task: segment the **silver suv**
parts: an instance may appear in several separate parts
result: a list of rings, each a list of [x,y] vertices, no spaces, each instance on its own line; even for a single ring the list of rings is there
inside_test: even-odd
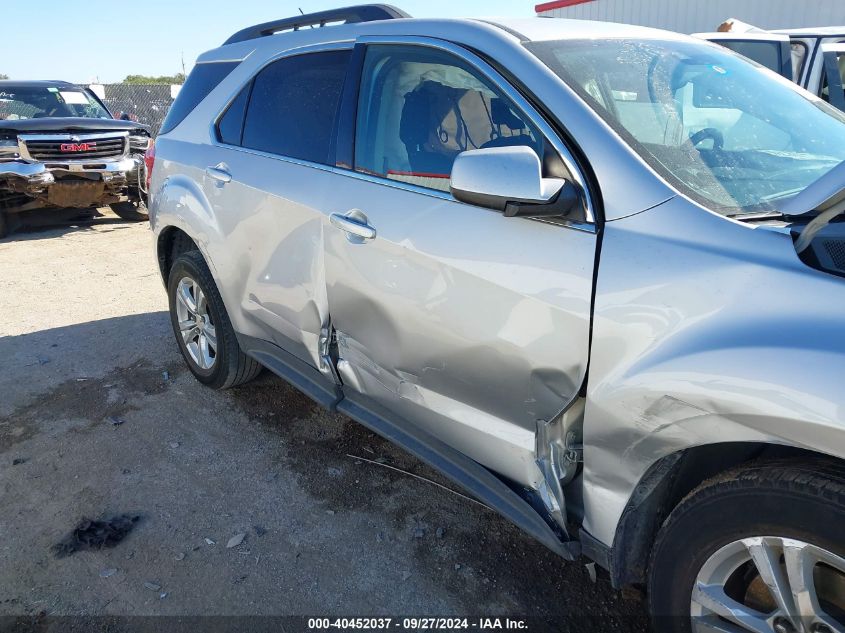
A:
[[[152,153],[151,220],[177,342],[196,379],[216,389],[240,385],[267,367],[328,408],[344,413],[433,465],[565,559],[587,557],[608,570],[614,586],[644,589],[659,631],[845,631],[845,222],[845,115],[791,83],[718,46],[680,35],[625,25],[558,20],[414,20],[392,7],[370,5],[277,21],[245,29],[198,60]]]

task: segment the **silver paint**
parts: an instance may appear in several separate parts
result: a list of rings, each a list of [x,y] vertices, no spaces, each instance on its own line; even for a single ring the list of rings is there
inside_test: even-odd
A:
[[[487,203],[480,206],[503,210],[510,201],[538,204],[546,203],[559,193],[566,182],[562,179],[542,177],[542,165],[539,158],[531,148],[524,146],[469,150],[458,155],[453,164],[451,178],[451,191],[456,199],[471,203],[476,200]]]
[[[347,398],[367,397],[425,428],[495,471],[536,490],[545,485],[537,441],[538,422],[555,420],[578,396],[590,365],[583,429],[583,478],[584,526],[594,537],[611,546],[619,516],[644,473],[660,458],[689,447],[731,441],[771,442],[845,457],[845,395],[839,383],[845,373],[844,280],[808,268],[797,258],[789,232],[744,224],[712,213],[682,196],[655,174],[574,92],[523,47],[519,38],[494,25],[464,20],[403,20],[306,30],[235,44],[204,54],[200,61],[245,60],[178,127],[158,139],[150,215],[156,237],[171,226],[190,234],[206,258],[237,332],[272,341],[336,380],[324,361],[328,323],[337,328],[338,366]],[[454,51],[490,78],[532,116],[565,159],[591,199],[590,210],[602,209],[605,220],[590,344],[591,305],[597,232],[594,224],[561,226],[515,217],[457,202],[450,195],[362,174],[221,145],[214,140],[212,124],[245,82],[271,59],[300,50],[351,46],[355,40],[417,43]],[[505,22],[527,39],[617,36],[668,37],[665,33],[561,21]],[[567,130],[579,152],[551,133],[551,125],[481,57],[500,62]],[[358,210],[375,231],[375,237],[355,244],[329,218]],[[233,178],[227,184],[205,174],[207,168],[224,169]],[[576,161],[576,154],[588,157],[589,167]]]
[[[797,258],[790,234],[738,222],[705,210],[679,197],[649,211],[605,225],[598,279],[584,439],[585,528],[606,544],[612,543],[617,522],[635,486],[651,465],[666,455],[691,447],[724,442],[763,442],[793,446],[845,458],[845,395],[838,384],[845,371],[845,336],[841,333],[845,301],[842,279],[809,268]]]

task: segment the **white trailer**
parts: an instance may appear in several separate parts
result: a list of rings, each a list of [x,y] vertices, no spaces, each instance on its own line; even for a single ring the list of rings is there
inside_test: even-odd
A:
[[[619,22],[659,28],[685,33],[714,31],[726,18],[735,18],[767,30],[825,26],[845,24],[845,0],[557,0],[536,5],[536,11],[540,16]]]

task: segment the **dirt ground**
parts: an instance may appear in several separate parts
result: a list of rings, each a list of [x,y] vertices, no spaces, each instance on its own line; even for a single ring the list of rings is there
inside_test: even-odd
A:
[[[421,463],[343,416],[328,413],[267,371],[256,383],[220,394],[203,387],[185,370],[169,327],[165,294],[154,262],[148,225],[127,223],[106,213],[90,221],[18,232],[0,242],[0,616],[398,615],[503,616],[557,618],[556,630],[643,631],[643,606],[619,597],[601,571],[594,585],[583,563],[567,564],[494,513],[432,484],[385,467],[383,463],[445,485],[449,483]],[[141,516],[133,531],[115,547],[57,558],[50,549],[82,519],[120,514]],[[239,546],[227,547],[230,538],[245,534]]]

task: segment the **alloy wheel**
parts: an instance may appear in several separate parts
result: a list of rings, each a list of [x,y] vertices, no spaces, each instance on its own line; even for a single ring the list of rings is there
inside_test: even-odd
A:
[[[203,370],[209,370],[213,367],[217,357],[217,337],[215,325],[208,307],[207,298],[197,282],[189,277],[185,277],[180,280],[176,290],[176,310],[179,329],[186,349],[191,359]]]
[[[716,551],[701,568],[693,587],[691,602],[692,628],[697,633],[711,632],[730,633],[750,632],[761,633],[845,633],[845,559],[817,546],[793,539],[765,536],[737,540]]]

